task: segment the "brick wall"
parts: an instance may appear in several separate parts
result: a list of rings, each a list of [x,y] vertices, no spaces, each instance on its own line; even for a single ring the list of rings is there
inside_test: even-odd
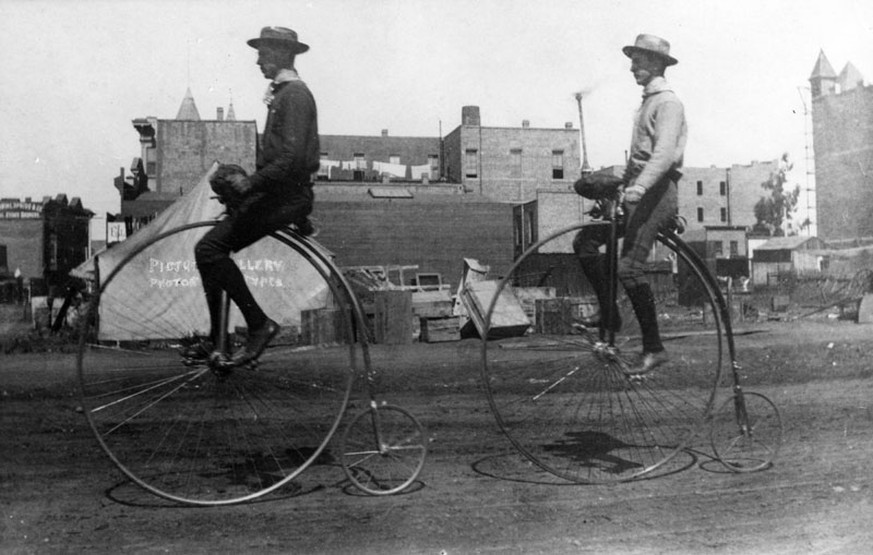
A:
[[[580,165],[579,152],[578,130],[570,129],[462,127],[461,156],[466,149],[477,149],[480,157],[480,174],[476,180],[477,185],[481,181],[483,194],[496,199],[520,202],[535,199],[537,188],[544,185],[559,184],[572,185],[578,175]],[[553,155],[554,151],[561,151],[563,159],[563,177],[553,178]],[[513,163],[513,151],[517,151],[520,159],[520,166]]]
[[[813,100],[813,136],[816,183],[816,211],[818,236],[827,241],[873,237],[873,140],[873,86],[854,88],[842,94],[819,97]]]
[[[721,183],[727,183],[727,173],[724,168],[697,168],[687,167],[683,170],[683,176],[679,183],[678,189],[679,201],[679,214],[686,219],[688,229],[701,229],[707,225],[726,225],[727,221],[721,219],[721,210],[728,208],[728,196],[721,194]],[[703,210],[703,221],[698,220],[698,208]],[[698,194],[698,182],[700,186],[700,194]]]
[[[16,220],[12,219],[8,220],[0,219],[0,244],[7,246],[7,262],[10,274],[14,272],[16,268],[20,269],[23,278],[43,278],[44,236],[43,232],[44,224],[43,218],[38,219]]]
[[[730,173],[731,201],[731,225],[739,225],[751,228],[757,221],[754,214],[754,207],[762,197],[770,196],[771,192],[762,188],[761,184],[769,180],[771,175],[777,170],[777,161],[775,160],[764,162],[754,162],[748,165],[732,165]],[[792,188],[797,185],[796,183],[787,183],[785,187]]]
[[[571,189],[554,187],[540,189],[537,193],[538,217],[538,226],[541,239],[561,229],[574,224],[590,220],[584,212],[590,209],[592,202],[578,195]],[[571,233],[562,235],[559,239],[543,246],[540,253],[572,253],[572,241],[575,235]]]
[[[250,172],[254,171],[256,159],[256,125],[254,121],[206,121],[158,120],[157,145],[159,153],[157,159],[157,192],[162,193],[186,193],[192,189],[216,159],[224,163],[239,164]]]
[[[363,197],[353,200],[317,194],[314,215],[321,230],[317,240],[336,254],[336,262],[341,266],[378,265],[418,265],[421,272],[437,272],[455,289],[461,276],[464,258],[474,258],[487,265],[497,274],[505,272],[511,264],[513,255],[512,206],[508,204],[462,200],[449,196],[427,199],[376,199]]]

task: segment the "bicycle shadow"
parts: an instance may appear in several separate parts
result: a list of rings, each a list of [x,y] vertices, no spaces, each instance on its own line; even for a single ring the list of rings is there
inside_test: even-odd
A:
[[[297,468],[308,456],[307,452],[293,451],[289,449],[280,458],[261,456],[249,456],[237,461],[228,463],[211,472],[201,472],[198,477],[207,479],[210,483],[221,483],[225,487],[253,493],[273,486],[286,478],[280,468]],[[280,501],[309,495],[332,488],[340,487],[347,481],[339,464],[329,452],[323,452],[297,477],[261,497],[238,503],[228,503],[228,505],[262,503]],[[126,506],[156,508],[203,508],[204,506],[167,499],[147,490],[130,479],[125,479],[105,490],[104,494],[109,500]],[[160,483],[161,476],[152,474],[149,478],[152,483]]]
[[[633,446],[604,433],[596,432],[575,432],[567,434],[567,439],[550,445],[541,445],[542,450],[559,459],[575,465],[581,470],[588,468],[598,471],[603,474],[616,476],[616,481],[621,483],[620,474],[642,468],[642,464],[617,454],[623,449],[634,448],[649,448],[655,446]],[[572,481],[551,473],[519,453],[512,452],[504,455],[485,457],[473,463],[472,467],[475,472],[500,480],[549,485],[601,485],[602,483],[587,482],[582,478],[578,481]],[[697,465],[699,460],[698,453],[687,448],[678,452],[662,466],[641,476],[632,478],[626,481],[652,480],[681,473]]]

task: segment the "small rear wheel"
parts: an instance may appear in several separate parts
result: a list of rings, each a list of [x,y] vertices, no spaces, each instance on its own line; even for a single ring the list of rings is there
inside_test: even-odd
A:
[[[739,391],[727,398],[713,414],[710,428],[711,444],[716,458],[727,468],[738,473],[759,471],[771,467],[781,447],[783,430],[782,421],[778,408],[769,398],[760,393]]]
[[[362,491],[372,495],[388,495],[402,492],[415,482],[424,466],[427,450],[427,437],[423,427],[413,415],[403,408],[387,404],[373,405],[367,410],[356,415],[346,429],[342,438],[342,466],[349,480]]]

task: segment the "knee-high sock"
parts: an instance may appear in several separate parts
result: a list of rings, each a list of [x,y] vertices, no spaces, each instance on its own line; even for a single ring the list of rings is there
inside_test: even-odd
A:
[[[657,319],[657,315],[654,297],[649,283],[640,283],[630,287],[626,287],[627,294],[631,302],[642,331],[643,351],[647,353],[652,352],[659,352],[664,350],[660,337]]]
[[[265,324],[267,317],[252,295],[245,282],[244,277],[236,264],[229,258],[222,258],[215,262],[201,265],[200,270],[205,283],[216,286],[220,289],[226,291],[231,300],[238,306],[244,317],[249,330],[259,329]],[[220,291],[218,304],[220,308]]]
[[[612,325],[606,321],[609,292],[608,272],[606,266],[606,257],[601,254],[594,256],[588,256],[580,257],[581,266],[586,277],[589,281],[594,289],[600,308],[601,313],[600,318],[600,329],[603,330],[611,329],[618,332],[622,326],[617,305],[613,304],[611,312]]]
[[[222,299],[222,291],[219,285],[207,281],[201,273],[203,279],[205,296],[209,312],[210,322],[210,328],[209,337],[213,344],[217,344],[219,336],[221,323]]]

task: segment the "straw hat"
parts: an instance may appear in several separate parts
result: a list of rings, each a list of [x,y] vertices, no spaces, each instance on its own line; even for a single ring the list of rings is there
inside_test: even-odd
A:
[[[299,41],[296,32],[291,29],[282,27],[264,27],[261,31],[259,38],[248,39],[247,44],[253,48],[257,48],[263,44],[268,44],[289,49],[298,54],[309,50],[309,46]]]
[[[679,61],[669,55],[670,47],[670,43],[664,39],[653,35],[645,34],[641,34],[636,37],[634,45],[626,46],[621,50],[628,58],[635,52],[645,52],[655,54],[665,60],[667,66],[675,65]]]

